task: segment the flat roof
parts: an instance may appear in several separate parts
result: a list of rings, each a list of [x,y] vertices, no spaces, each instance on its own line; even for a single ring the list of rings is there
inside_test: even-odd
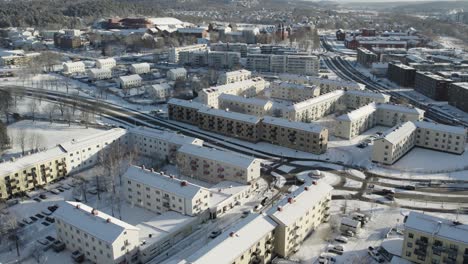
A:
[[[460,243],[468,244],[468,225],[460,223],[455,222],[444,218],[437,217],[430,215],[414,211],[411,211],[406,220],[405,225],[405,229],[411,229],[428,234],[433,237],[442,237],[449,240],[456,241]]]
[[[466,135],[467,131],[464,127],[454,126],[447,125],[429,122],[421,121],[417,121],[413,123],[419,128],[421,128],[428,129],[442,132],[453,133],[462,135]]]
[[[254,97],[248,97],[240,96],[229,94],[221,94],[218,98],[218,100],[224,100],[237,102],[241,102],[247,104],[256,105],[261,107],[265,107],[268,103],[272,103],[269,100],[265,99],[258,98]]]
[[[144,136],[151,138],[156,138],[160,140],[169,142],[175,144],[180,145],[187,144],[191,144],[197,141],[202,142],[203,142],[203,140],[196,138],[188,136],[187,136],[170,131],[164,131],[147,127],[140,126],[138,127],[134,127],[129,130],[132,134],[136,134]]]
[[[212,148],[205,147],[194,145],[183,145],[178,151],[178,152],[201,157],[223,163],[230,164],[240,167],[246,168],[250,166],[253,162],[257,160],[257,159],[245,156],[232,152],[225,151]]]
[[[295,223],[297,219],[305,215],[308,210],[314,206],[321,200],[326,196],[330,194],[333,188],[328,184],[321,180],[317,180],[314,184],[307,183],[301,186],[295,191],[279,202],[272,207],[268,212],[268,213],[277,223],[281,223],[286,226],[289,226]],[[290,203],[288,198],[292,198],[292,202]],[[304,190],[306,186],[309,190]]]
[[[191,108],[196,109],[200,109],[206,107],[206,105],[192,100],[184,100],[180,99],[172,98],[168,100],[168,105],[175,105],[183,107]]]
[[[130,65],[135,68],[144,67],[148,67],[149,69],[150,65],[149,63],[134,63],[136,64],[132,64]]]
[[[349,94],[366,97],[370,97],[387,100],[387,101],[391,99],[390,98],[391,96],[381,93],[365,90],[350,90],[345,92],[347,93],[345,94]]]
[[[126,135],[127,131],[121,128],[112,128],[112,129],[96,133],[96,134],[81,138],[76,140],[76,139],[60,144],[61,147],[67,152],[72,152],[77,149],[79,149],[95,144],[103,144],[104,141],[109,140],[114,140],[123,136]]]
[[[241,75],[251,75],[251,71],[246,70],[244,69],[240,69],[242,70],[231,71],[222,73],[221,75],[224,75],[228,77],[232,76]]]
[[[132,75],[120,76],[119,79],[124,82],[136,80],[142,80],[142,79],[138,74],[134,74]]]
[[[90,71],[90,72],[94,74],[103,73],[111,73],[111,69],[107,68],[93,68],[88,70]]]
[[[303,101],[302,101],[293,105],[288,107],[288,108],[292,109],[297,110],[321,103],[339,97],[344,96],[345,92],[341,90],[336,90],[331,92]]]
[[[468,89],[468,82],[455,82],[457,83],[452,83],[452,85],[454,85],[460,88],[467,89]]]
[[[362,117],[367,116],[371,114],[377,110],[375,103],[372,103],[352,111],[348,113],[342,115],[336,118],[338,120],[351,121],[360,119]]]
[[[60,147],[52,147],[52,148],[32,154],[17,158],[14,159],[14,161],[8,160],[4,162],[0,163],[0,175],[7,176],[8,174],[16,172],[25,168],[37,165],[39,163],[47,161],[58,157],[66,154]]]
[[[54,212],[54,216],[73,226],[86,232],[96,237],[101,240],[111,243],[115,241],[125,230],[139,230],[138,228],[125,222],[99,211],[94,215],[91,213],[93,209],[85,204],[77,202],[65,201],[60,203],[59,208]]]
[[[395,144],[399,142],[402,138],[412,133],[417,129],[416,125],[412,122],[406,122],[404,123],[396,126],[392,128],[388,131],[382,135],[382,137],[393,144]]]
[[[204,108],[199,109],[198,113],[203,114],[218,116],[233,120],[236,120],[247,123],[256,124],[261,120],[261,118],[256,116],[245,114],[229,111],[218,109],[211,108],[207,107],[202,107]]]
[[[278,118],[269,116],[265,116],[262,121],[263,123],[282,127],[300,130],[303,131],[315,133],[321,133],[325,128],[319,125],[317,125],[310,123],[298,122],[289,120],[282,118]]]
[[[424,114],[424,110],[418,109],[420,108],[406,106],[402,105],[398,105],[385,103],[378,103],[377,106],[378,109],[380,109],[392,111],[405,112],[411,114],[416,114],[421,115],[419,114]]]
[[[237,82],[225,84],[208,88],[201,90],[208,94],[213,92],[222,93],[226,91],[230,91],[234,89],[244,89],[249,87],[253,87],[260,81],[264,81],[263,78],[259,77],[255,77],[255,78],[245,80]]]
[[[124,174],[124,178],[132,180],[148,186],[181,196],[191,201],[201,190],[209,191],[203,187],[194,184],[187,181],[178,179],[174,177],[170,177],[162,174],[138,167],[134,166],[130,166]]]
[[[274,229],[278,225],[266,215],[253,213],[232,227],[227,230],[186,259],[189,263],[196,264],[219,264],[223,263],[230,264],[241,255]]]

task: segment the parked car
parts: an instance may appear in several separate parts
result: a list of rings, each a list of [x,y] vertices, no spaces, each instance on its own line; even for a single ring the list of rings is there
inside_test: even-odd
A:
[[[55,252],[60,252],[64,250],[66,246],[65,245],[64,243],[58,240],[55,240],[52,245],[53,248]]]
[[[33,219],[25,218],[21,221],[23,221],[23,223],[27,224],[31,224],[35,222],[31,220]]]
[[[60,194],[60,191],[57,189],[53,189],[49,191],[51,192],[51,193],[56,195]]]
[[[318,262],[322,264],[329,263],[334,263],[336,262],[336,258],[331,254],[327,253],[321,253],[318,259]]]
[[[38,220],[36,217],[32,216],[30,217],[29,218],[34,222]]]
[[[44,216],[38,213],[38,214],[35,215],[36,217],[40,219],[44,218]]]
[[[77,263],[82,263],[85,259],[84,254],[79,251],[74,251],[71,256],[73,260]]]
[[[54,223],[55,221],[56,220],[52,217],[49,217],[49,216],[45,218],[46,221],[50,223]]]
[[[250,211],[243,211],[242,214],[243,215],[240,217],[245,218],[250,214]]]
[[[48,208],[51,212],[55,212],[58,208],[60,206],[56,205],[52,205],[54,206],[49,206]]]
[[[51,242],[54,242],[56,239],[54,237],[50,236],[46,236],[46,238],[44,238]]]
[[[46,246],[50,244],[50,241],[49,241],[45,239],[38,239],[37,242],[42,245]]]
[[[41,202],[43,201],[39,198],[37,197],[32,199],[37,202]]]
[[[344,236],[338,236],[340,237],[336,237],[335,240],[335,241],[346,244],[347,242],[348,244],[348,238]]]
[[[69,190],[72,188],[66,185],[62,185],[59,187],[65,190]]]
[[[212,231],[209,237],[211,238],[215,238],[221,234],[223,232],[220,230],[215,230],[217,231]]]
[[[354,237],[355,235],[355,233],[354,232],[350,230],[347,230],[341,234],[345,235],[344,236],[350,237]]]
[[[47,199],[47,195],[45,194],[41,194],[40,193],[39,198],[43,199]]]
[[[328,251],[328,252],[337,254],[338,255],[343,255],[343,251],[337,250],[333,248],[329,248]]]
[[[378,252],[379,250],[379,248],[374,248],[370,246],[368,248],[368,253],[373,259],[379,263],[381,263],[385,262],[385,258]]]
[[[52,212],[50,210],[46,209],[45,209],[41,211],[41,214],[46,215],[47,215],[47,216],[52,214]]]

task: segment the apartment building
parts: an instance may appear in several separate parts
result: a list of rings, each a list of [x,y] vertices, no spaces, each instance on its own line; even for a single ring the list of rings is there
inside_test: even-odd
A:
[[[169,119],[186,123],[199,126],[198,110],[206,107],[206,105],[198,102],[171,98],[168,102],[168,113]]]
[[[416,69],[412,67],[402,64],[389,63],[388,67],[387,74],[388,79],[397,84],[404,87],[413,87],[414,85],[415,77],[416,73]]]
[[[260,160],[240,155],[235,153],[204,147],[192,145],[184,145],[178,150],[176,163],[181,174],[207,181],[215,183],[227,180],[246,184],[250,184],[260,177]]]
[[[319,96],[320,94],[320,88],[316,86],[293,83],[280,81],[276,81],[271,83],[270,88],[270,96],[273,98],[295,101],[302,101]]]
[[[271,101],[264,99],[256,98],[252,97],[250,98],[229,94],[221,94],[218,99],[219,109],[223,109],[240,113],[262,117],[269,114],[271,109],[273,105]]]
[[[468,101],[465,99],[468,98],[468,82],[463,82],[465,83],[452,83],[449,88],[448,93],[448,100],[449,104],[459,109],[468,113]]]
[[[134,75],[121,76],[117,79],[117,83],[118,83],[120,88],[123,89],[127,89],[135,87],[138,87],[142,85],[142,78],[137,74],[132,74]]]
[[[243,69],[235,71],[224,72],[219,75],[217,83],[218,85],[222,85],[231,83],[240,82],[246,80],[251,79],[252,75],[250,71]]]
[[[340,116],[336,118],[335,132],[335,136],[344,138],[351,139],[370,129],[375,126],[377,122],[376,118],[376,114],[377,108],[375,103],[372,103],[365,106]]]
[[[209,51],[207,50],[203,50],[201,51],[181,51],[179,54],[179,59],[178,64],[181,65],[187,65],[193,67],[201,67],[208,66],[208,55]]]
[[[88,72],[88,77],[89,79],[94,81],[99,80],[109,79],[112,78],[112,73],[110,69],[108,68],[98,68],[94,69],[89,69]]]
[[[315,56],[307,55],[285,54],[281,55],[267,54],[247,54],[247,60],[246,65],[247,69],[254,71],[263,72],[283,73],[287,73],[309,75],[318,75],[319,67],[319,59]]]
[[[450,83],[452,83],[452,80],[444,78],[438,75],[434,74],[430,72],[416,72],[414,90],[419,92],[424,95],[438,101],[444,101],[448,100],[448,92]]]
[[[207,45],[205,44],[199,44],[195,45],[192,45],[180,47],[176,47],[171,49],[169,53],[169,62],[174,63],[179,63],[179,56],[180,52],[200,51],[204,51],[207,50]]]
[[[187,181],[178,179],[173,176],[168,176],[152,171],[134,166],[130,166],[123,176],[123,189],[125,198],[128,203],[144,208],[157,213],[161,214],[167,211],[174,211],[185,215],[194,216],[203,212],[209,208],[208,202],[210,195],[209,190],[197,185],[191,183]]]
[[[215,51],[222,51],[237,52],[241,54],[241,57],[246,57],[248,52],[248,45],[245,43],[211,43],[210,46],[210,50]]]
[[[186,68],[178,68],[174,69],[170,69],[167,73],[167,76],[168,80],[174,81],[179,80],[185,80],[187,76],[187,71],[184,69]]]
[[[289,257],[299,250],[299,248],[304,239],[322,223],[328,221],[332,187],[326,183],[321,181],[317,181],[312,183],[306,183],[271,208],[267,213],[278,225],[275,231],[275,244],[274,249],[275,253],[282,257]]]
[[[147,127],[136,127],[130,129],[128,139],[130,145],[136,149],[138,154],[146,157],[163,159],[172,163],[175,162],[176,154],[177,150],[183,145],[190,144],[202,146],[204,141],[200,139],[187,136],[173,132],[163,131],[154,129]]]
[[[63,66],[64,73],[70,74],[77,73],[84,73],[85,71],[85,64],[82,62],[67,62],[69,63],[64,63]]]
[[[148,63],[139,63],[135,64],[131,64],[129,68],[130,72],[133,74],[142,74],[149,73],[150,71],[150,64]]]
[[[467,132],[465,128],[444,125],[421,121],[417,122],[409,122],[396,126],[386,133],[380,138],[374,140],[374,144],[372,152],[372,161],[388,165],[393,164],[408,152],[414,147],[421,147],[445,152],[455,154],[462,154],[465,149]]]
[[[172,94],[172,86],[167,83],[163,83],[159,84],[155,84],[150,86],[146,88],[146,91],[151,98],[158,100],[165,100],[171,96]]]
[[[202,129],[234,137],[253,142],[257,142],[260,138],[260,133],[258,132],[258,128],[261,119],[259,117],[235,112],[204,107],[198,110],[198,115],[199,121],[198,126]]]
[[[312,76],[297,75],[287,74],[280,74],[279,77],[281,81],[284,81],[298,84],[311,85],[319,86],[321,94],[325,94],[337,90],[347,90],[345,91],[354,90],[365,90],[365,85],[355,82],[351,81],[347,81],[339,79],[331,79]]]
[[[230,83],[223,85],[207,88],[199,92],[199,101],[204,104],[217,108],[219,107],[218,97],[222,94],[230,94],[248,97],[253,97],[263,90],[265,88],[266,84],[265,80],[259,76],[254,78],[234,83]]]
[[[371,103],[388,103],[390,100],[390,96],[382,93],[378,93],[369,91],[355,90],[349,90],[351,91],[346,91],[345,96],[345,103],[347,108],[350,109],[357,109]]]
[[[107,58],[105,59],[100,59],[96,60],[96,66],[99,70],[100,69],[106,68],[111,69],[116,66],[116,60],[113,58]]]
[[[13,158],[11,160],[0,163],[0,199],[7,199],[14,195],[29,191],[35,188],[46,185],[64,177],[68,174],[68,169],[66,159],[66,153],[59,147],[53,147],[53,148],[40,152],[22,157],[17,159]]]
[[[212,51],[208,52],[208,66],[213,68],[220,69],[229,69],[240,66],[240,60],[241,56],[240,53],[236,52],[215,51]]]
[[[412,211],[405,217],[404,226],[404,238],[402,250],[402,258],[415,263],[425,264],[442,263],[468,263],[468,225],[458,222],[418,212]]]
[[[321,154],[326,153],[328,141],[328,129],[320,126],[306,123],[290,121],[285,119],[266,116],[262,121],[260,126],[261,134],[261,140],[274,144],[294,149],[317,154]]]
[[[63,242],[70,251],[78,251],[83,254],[86,259],[93,263],[138,263],[139,229],[136,227],[81,203],[68,201],[61,203],[59,208],[54,212],[55,224],[57,239]]]
[[[283,112],[283,117],[289,120],[296,121],[305,122],[309,122],[330,114],[336,111],[339,107],[339,102],[341,102],[341,98],[345,95],[345,92],[341,90],[337,90],[314,98],[303,101],[287,107]]]
[[[274,253],[275,235],[274,231],[277,225],[272,219],[267,216],[260,214],[253,213],[227,230],[190,256],[185,261],[192,264],[210,264],[214,263],[219,264],[249,264],[251,263],[266,264],[270,262]]]
[[[422,121],[424,118],[424,111],[418,108],[408,106],[393,104],[385,103],[387,104],[379,103],[378,102],[377,107],[378,110],[376,114],[377,124],[385,126],[392,127],[398,124],[407,122],[408,121]]]
[[[362,65],[368,68],[372,65],[372,63],[380,61],[379,60],[379,56],[373,52],[365,48],[358,48],[357,51],[357,61]]]

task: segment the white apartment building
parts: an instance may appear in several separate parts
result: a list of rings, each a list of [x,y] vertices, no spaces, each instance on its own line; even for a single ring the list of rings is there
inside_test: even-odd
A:
[[[131,64],[131,67],[130,65],[129,69],[132,74],[142,74],[149,73],[150,71],[150,64],[148,63],[138,63],[136,64]]]
[[[64,72],[68,74],[79,73],[84,73],[85,71],[85,64],[82,62],[69,62],[63,64],[63,68]]]
[[[298,55],[287,55],[286,58],[286,71],[283,71],[288,73],[297,74],[314,75],[314,76],[318,75],[320,65],[318,57],[314,56]]]
[[[117,81],[119,83],[119,87],[122,89],[126,89],[136,87],[138,87],[142,85],[142,78],[137,74],[132,74],[134,75],[120,76]]]
[[[283,55],[265,54],[247,54],[247,60],[246,65],[247,69],[254,71],[263,72],[283,73],[287,73],[309,75],[318,75],[319,69],[319,59],[315,56],[307,55],[287,54]]]
[[[59,208],[54,213],[57,239],[63,242],[70,251],[78,251],[84,254],[85,258],[93,263],[138,263],[139,229],[136,227],[81,203],[68,201],[61,203]]]
[[[275,231],[275,244],[274,249],[277,254],[282,257],[288,257],[298,251],[301,244],[308,235],[313,231],[322,223],[328,221],[332,187],[323,181],[316,181],[312,183],[307,183],[301,186],[295,191],[278,203],[273,206],[267,213],[278,225]]]
[[[318,77],[301,75],[285,74],[280,74],[279,77],[281,81],[291,82],[294,83],[308,85],[314,85],[319,87],[321,91],[321,94],[325,94],[337,90],[365,90],[365,85],[355,82],[351,81],[347,81],[340,79],[331,79]]]
[[[152,171],[134,166],[130,166],[123,176],[123,189],[125,197],[128,203],[144,208],[157,213],[163,213],[170,210],[178,212],[185,215],[195,216],[210,208],[208,202],[210,196],[209,190],[197,185],[191,183],[187,181],[178,179],[173,176],[168,176]]]
[[[114,68],[117,64],[116,65],[116,60],[113,58],[108,58],[104,59],[100,59],[96,60],[96,67],[100,69],[106,68],[110,69]]]
[[[199,101],[204,104],[217,108],[219,107],[218,101],[218,97],[222,94],[230,94],[248,97],[253,97],[263,90],[265,88],[266,84],[265,80],[259,76],[254,78],[238,82],[207,88],[200,91],[199,96]]]
[[[252,76],[250,71],[243,69],[240,70],[225,72],[219,75],[217,83],[219,84],[217,85],[221,85],[243,81],[251,78]]]
[[[381,104],[377,104],[378,111],[376,116],[377,120],[377,123],[381,125],[386,126],[392,127],[400,123],[403,123],[409,121],[422,121],[424,118],[424,111],[418,108],[401,105],[393,104],[385,103],[387,104],[383,104],[379,103]]]
[[[71,172],[78,171],[93,166],[99,162],[98,153],[114,142],[118,142],[122,144],[127,144],[126,131],[125,129],[118,128],[114,128],[106,131],[99,132],[93,135],[68,142],[62,143],[59,145],[66,153],[66,159],[68,171]]]
[[[159,84],[155,84],[148,87],[146,89],[147,92],[150,97],[157,100],[165,100],[171,96],[172,94],[172,87],[167,83],[163,83]]]
[[[430,214],[411,211],[404,221],[404,238],[401,257],[411,262],[421,264],[446,263],[468,263],[468,225],[460,222],[430,215]]]
[[[198,110],[206,107],[206,105],[201,103],[190,100],[184,100],[172,98],[168,101],[168,115],[170,119],[199,126]]]
[[[240,66],[240,60],[241,56],[240,53],[236,52],[218,51],[211,51],[209,52],[208,53],[208,66],[211,67],[218,69],[222,68],[226,69],[230,69],[236,66]]]
[[[351,91],[346,91],[345,103],[348,109],[357,109],[371,103],[388,103],[390,100],[390,96],[382,93],[378,93],[369,91],[355,90],[349,90]]]
[[[456,154],[461,154],[465,151],[467,129],[461,127],[457,127],[420,121],[421,122],[407,122],[401,125],[396,126],[382,136],[381,138],[374,140],[372,155],[372,161],[384,164],[390,165],[394,163],[398,160],[414,147],[421,147]]]
[[[248,264],[252,263],[267,264],[272,260],[275,237],[274,231],[277,225],[274,221],[267,216],[260,214],[253,213],[211,241],[203,247],[187,258],[185,263],[198,264],[233,264]]]
[[[221,94],[218,98],[219,109],[222,109],[236,112],[241,113],[262,117],[269,114],[271,109],[273,105],[271,101],[265,99],[255,98],[251,97],[251,98],[229,94]]]
[[[198,45],[194,45],[179,47],[172,48],[169,53],[169,62],[174,63],[178,63],[179,61],[179,53],[183,51],[187,52],[196,51],[206,51],[207,49],[207,45],[205,44],[196,44]]]
[[[112,78],[112,71],[108,68],[98,68],[94,69],[89,69],[88,72],[88,78],[91,80],[101,80],[108,79]]]
[[[337,90],[314,98],[313,98],[297,103],[288,107],[284,110],[283,117],[293,121],[308,122],[315,120],[332,113],[338,109],[340,100],[345,94],[345,92],[341,90]]]
[[[173,132],[163,131],[154,129],[147,127],[136,127],[129,130],[129,144],[133,147],[135,147],[139,155],[153,158],[164,159],[170,162],[175,162],[176,154],[177,150],[183,145],[190,144],[202,146],[204,141],[200,139],[187,136]]]
[[[320,88],[316,86],[293,83],[280,81],[276,81],[271,83],[270,88],[270,97],[275,98],[293,101],[302,101],[319,96],[320,94]]]
[[[181,80],[185,80],[187,76],[187,72],[185,68],[179,67],[181,68],[172,69],[168,70],[167,75],[167,79],[172,81]]]
[[[214,183],[227,180],[246,184],[250,184],[260,177],[260,160],[240,155],[235,153],[204,147],[192,145],[184,145],[178,150],[176,163],[181,174]]]

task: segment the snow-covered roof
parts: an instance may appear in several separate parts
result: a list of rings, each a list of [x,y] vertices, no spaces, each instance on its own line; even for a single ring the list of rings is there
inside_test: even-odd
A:
[[[315,184],[309,184],[307,183],[300,187],[295,191],[279,202],[268,211],[268,214],[272,217],[275,222],[280,223],[286,226],[289,226],[295,223],[299,218],[304,216],[308,210],[316,205],[320,201],[330,194],[333,188],[328,184],[320,180],[315,182]],[[289,202],[289,198],[293,198],[291,202]],[[305,187],[307,187],[307,191]]]
[[[251,214],[231,228],[230,228],[186,259],[189,263],[196,264],[212,264],[214,263],[221,264],[225,263],[230,264],[274,229],[278,225],[267,216],[260,214]]]
[[[260,117],[255,116],[251,115],[245,114],[229,111],[211,108],[205,107],[201,108],[198,112],[200,114],[204,114],[221,117],[246,123],[256,124],[260,121]]]
[[[405,122],[404,124],[398,125],[394,127],[383,135],[382,137],[388,141],[393,144],[397,143],[406,136],[411,134],[412,133],[416,130],[416,125],[412,122]]]
[[[348,113],[342,115],[336,118],[337,120],[350,121],[358,120],[363,117],[368,116],[375,112],[376,111],[376,107],[375,103],[372,103],[352,111]]]
[[[224,75],[227,77],[235,76],[240,75],[251,75],[251,71],[250,71],[244,69],[240,69],[242,70],[231,71],[223,73],[221,74]]]
[[[154,18],[148,18],[148,19],[152,24],[157,26],[170,25],[182,25],[185,23],[178,19],[171,17],[158,17]]]
[[[10,173],[14,173],[27,167],[35,165],[39,163],[51,160],[65,154],[65,153],[60,147],[54,147],[47,150],[17,158],[12,161],[11,160],[0,163],[0,176],[6,176]]]
[[[150,64],[148,63],[137,63],[135,64],[131,64],[131,67],[136,68],[150,68]]]
[[[406,220],[405,224],[405,228],[409,231],[408,229],[410,229],[425,233],[433,237],[443,237],[443,238],[461,243],[468,244],[468,225],[455,222],[444,218],[436,217],[431,215],[425,214],[419,212],[411,211]]]
[[[309,107],[312,105],[314,105],[341,97],[345,94],[345,92],[341,90],[336,90],[329,93],[316,97],[300,102],[288,107],[288,108],[296,110],[300,110],[300,109]]]
[[[181,67],[180,68],[170,69],[169,72],[171,72],[175,74],[186,74],[187,72],[185,68]]]
[[[356,227],[360,226],[360,222],[356,220],[352,219],[348,217],[343,217],[341,220],[341,224],[348,225],[346,226]]]
[[[95,214],[92,214],[93,209],[85,204],[77,202],[66,201],[61,203],[58,209],[54,213],[54,217],[60,219],[69,224],[101,240],[112,243],[126,230],[134,230],[138,231],[138,228],[125,222],[97,210]]]
[[[196,109],[200,109],[206,107],[206,105],[199,102],[194,101],[190,100],[185,100],[173,98],[172,98],[168,101],[168,105],[177,105],[183,107],[191,108]]]
[[[101,73],[111,73],[111,69],[107,68],[93,68],[88,70],[90,71],[88,72],[95,74],[95,75]]]
[[[231,83],[226,84],[212,87],[203,89],[204,92],[208,94],[214,92],[221,93],[229,91],[236,89],[244,89],[250,87],[254,87],[258,81],[264,81],[263,78],[259,77],[255,77],[255,78],[245,80],[237,82]]]
[[[79,61],[75,62],[68,62],[64,63],[64,66],[71,67],[77,66],[84,67],[85,67],[85,64],[83,62]]]
[[[177,32],[178,31],[180,33],[202,33],[206,31],[207,31],[208,28],[206,27],[190,27],[186,28],[178,28]]]
[[[189,144],[183,146],[177,151],[180,153],[184,153],[188,155],[192,155],[197,156],[219,162],[233,165],[239,167],[245,168],[249,167],[252,163],[256,161],[257,159],[241,155],[234,152],[230,152],[211,148],[194,145]]]
[[[113,58],[107,58],[103,59],[99,59],[96,61],[102,64],[112,63],[116,63],[116,60]]]
[[[203,187],[194,184],[187,181],[181,180],[176,178],[163,175],[162,174],[138,167],[134,166],[130,166],[127,170],[124,175],[124,179],[127,179],[141,183],[141,184],[165,191],[186,199],[191,200],[202,190],[208,190]]]
[[[160,139],[158,140],[169,142],[178,145],[191,144],[195,142],[195,141],[204,142],[200,139],[196,138],[187,136],[180,134],[174,133],[176,132],[163,131],[147,127],[143,127],[142,126],[138,127],[130,128],[130,132],[133,136],[135,134],[148,137],[149,138],[153,138]]]
[[[378,109],[391,111],[408,113],[409,114],[415,114],[420,115],[424,114],[424,110],[414,107],[410,107],[402,105],[390,104],[382,103],[378,103],[377,106]]]
[[[167,83],[162,83],[160,84],[155,84],[151,86],[153,90],[158,90],[156,91],[164,90],[168,90],[172,89],[170,85]]]
[[[455,134],[466,135],[467,130],[463,127],[453,126],[435,123],[422,121],[417,121],[413,123],[417,126],[415,127],[419,128],[428,129],[441,132],[453,133]]]
[[[390,96],[382,93],[372,92],[373,91],[357,90],[350,90],[345,93],[348,94],[365,97],[370,97],[378,99],[383,99],[387,101],[390,100]]]
[[[278,118],[269,116],[265,116],[262,121],[262,123],[272,125],[288,128],[295,129],[308,132],[317,133],[321,133],[324,129],[324,127],[310,123],[298,122],[289,120],[282,118]]]
[[[306,85],[294,83],[287,82],[281,81],[276,81],[273,83],[279,87],[293,89],[302,89],[300,90],[308,89],[312,89],[319,88],[316,86]]]
[[[455,83],[452,83],[452,85],[456,85],[457,87],[462,88],[468,90],[468,82],[459,82]]]
[[[138,74],[134,74],[132,75],[120,76],[119,78],[121,82],[128,82],[138,80],[142,80],[142,79]]]
[[[103,144],[107,139],[112,141],[126,135],[127,130],[119,128],[114,128],[112,129],[96,133],[92,135],[78,139],[74,139],[68,142],[62,143],[59,145],[67,152],[72,152],[78,149],[80,149],[96,144]]]
[[[261,107],[265,107],[268,103],[272,103],[268,100],[254,97],[248,98],[249,97],[240,96],[229,94],[221,94],[218,98],[219,101],[224,100],[229,101],[238,102],[246,104],[255,105]]]

